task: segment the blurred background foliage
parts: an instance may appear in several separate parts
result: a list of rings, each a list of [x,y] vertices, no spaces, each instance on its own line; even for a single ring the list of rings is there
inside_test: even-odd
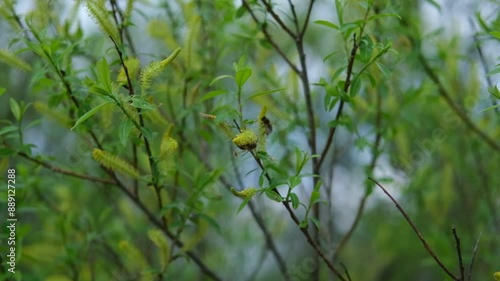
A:
[[[292,175],[296,166],[295,149],[312,154],[308,138],[311,133],[301,77],[289,67],[261,30],[265,29],[286,57],[297,65],[301,58],[295,43],[265,9],[264,1],[245,1],[261,22],[257,25],[241,1],[113,1],[1,1],[0,48],[11,52],[0,56],[0,86],[3,93],[0,104],[0,171],[16,168],[17,232],[17,274],[9,274],[5,263],[6,243],[1,243],[2,280],[211,280],[192,255],[223,280],[334,280],[334,276],[318,258],[282,205],[260,194],[251,199],[252,203],[236,214],[242,200],[229,193],[229,188],[259,187],[260,168],[249,153],[238,148],[210,121],[200,117],[200,113],[216,115],[216,122],[226,121],[232,126],[242,112],[247,127],[257,130],[259,112],[265,106],[274,131],[266,139],[266,151],[282,172]],[[493,280],[493,273],[500,270],[500,139],[498,97],[496,86],[500,25],[499,1],[397,1],[317,0],[308,18],[309,1],[292,1],[301,27],[308,20],[303,44],[315,122],[317,154],[326,146],[329,129],[338,127],[319,173],[322,185],[318,236],[323,251],[338,264],[344,264],[353,280],[451,280],[428,255],[406,221],[384,194],[366,179],[370,176],[380,181],[401,204],[444,264],[459,277],[457,257],[451,226],[457,227],[466,269],[475,256],[471,280]],[[77,119],[106,100],[89,90],[99,77],[98,63],[105,57],[116,94],[125,100],[129,87],[117,84],[122,62],[101,21],[87,8],[92,5],[107,8],[105,14],[121,36],[118,43],[124,58],[138,58],[143,69],[151,62],[165,59],[181,46],[181,52],[155,80],[139,102],[153,155],[159,155],[164,133],[178,142],[177,151],[151,169],[141,134],[115,105],[109,104],[72,130]],[[137,181],[127,175],[109,173],[91,158],[93,148],[107,150],[136,167],[143,176]],[[234,75],[234,65],[243,57],[252,74],[242,89],[243,107],[239,113],[235,82],[230,79],[213,80],[222,75]],[[345,81],[352,44],[360,43],[353,69],[354,74],[363,71],[344,97],[338,87]],[[285,276],[250,208],[262,219],[290,275]],[[294,23],[289,1],[272,1],[272,8],[290,28]],[[316,181],[306,176],[294,190],[301,202],[307,205]],[[132,198],[119,186],[73,176],[77,174],[122,182]],[[3,221],[7,200],[5,183],[0,200]],[[162,230],[168,228],[184,245],[177,245]],[[341,99],[345,102],[342,118],[334,119]],[[138,77],[131,77],[137,95],[142,92]],[[354,38],[363,22],[367,24],[362,38]],[[144,207],[162,223],[161,229],[145,212]],[[25,108],[21,122],[14,113],[15,108]],[[2,221],[2,240],[8,237],[6,222]],[[309,160],[303,172],[313,173],[313,162]],[[367,65],[384,47],[386,51],[373,64]],[[301,206],[295,211],[301,219],[306,215]],[[380,15],[366,22],[366,7],[370,16]],[[158,190],[150,181],[156,177]],[[286,195],[287,189],[280,185],[279,190]],[[310,223],[311,234],[318,230]]]

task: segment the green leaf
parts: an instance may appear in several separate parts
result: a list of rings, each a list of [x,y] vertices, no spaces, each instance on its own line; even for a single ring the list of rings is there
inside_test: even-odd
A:
[[[152,110],[156,109],[156,107],[148,102],[140,98],[136,97],[132,97],[131,100],[132,101],[131,105],[137,108],[140,108],[146,110]]]
[[[496,85],[493,87],[489,87],[488,89],[489,93],[493,95],[495,98],[500,99],[500,92],[497,87]]]
[[[17,121],[20,121],[22,116],[21,111],[20,105],[19,104],[15,99],[11,98],[9,100],[10,104],[10,108],[12,113]]]
[[[235,78],[231,75],[223,75],[219,76],[215,78],[210,82],[209,86],[211,86],[218,81],[225,78],[229,78],[233,79]]]
[[[235,15],[235,19],[238,19],[242,17],[246,12],[247,11],[244,5],[242,5],[236,10]]]
[[[1,96],[6,92],[6,88],[0,87],[0,96]]]
[[[483,113],[483,112],[487,111],[500,107],[500,104],[496,104],[498,105],[491,106],[479,112],[479,113]]]
[[[104,87],[104,88],[108,93],[112,93],[112,88],[110,76],[110,72],[108,64],[105,58],[104,58],[98,62],[97,63],[97,73],[99,81]]]
[[[309,217],[310,220],[315,224],[318,229],[320,229],[320,221],[317,219],[313,217]]]
[[[252,198],[247,198],[245,199],[244,199],[242,203],[239,206],[236,213],[237,214],[246,206],[251,199]]]
[[[142,127],[141,129],[141,133],[145,136],[144,137],[150,141],[152,141],[155,137],[157,134],[157,133],[152,131],[148,128],[146,127]]]
[[[362,81],[357,75],[356,77],[352,82],[349,88],[350,97],[353,98],[358,94],[359,94],[361,88],[362,82]]]
[[[247,81],[251,75],[252,73],[252,69],[248,68],[244,68],[238,70],[235,75],[235,81],[238,87],[241,88]]]
[[[286,90],[286,88],[279,88],[281,89],[277,89],[261,92],[257,93],[252,95],[245,100],[246,103],[249,100],[259,96],[271,94],[276,92],[280,92],[281,91]]]
[[[314,23],[320,25],[324,26],[337,30],[339,30],[339,27],[335,24],[326,20],[318,20],[314,21]]]
[[[310,202],[309,204],[312,205],[317,202],[320,198],[320,192],[318,191],[314,191],[311,193]]]
[[[122,145],[125,147],[127,143],[128,137],[130,134],[131,130],[133,127],[134,126],[132,122],[127,118],[126,120],[122,121],[122,123],[120,125],[118,133],[119,133],[119,139]]]
[[[9,126],[7,126],[0,129],[0,135],[5,135],[11,132],[16,131],[17,131],[18,127],[13,125]]]
[[[308,228],[308,224],[307,220],[304,220],[300,222],[299,227],[299,228],[306,229]]]
[[[79,118],[77,120],[75,124],[71,129],[72,130],[80,124],[85,121],[92,116],[103,107],[113,102],[106,102],[95,107],[86,113],[84,114]]]
[[[394,17],[400,20],[403,19],[398,14],[392,13],[383,13],[381,14],[377,14],[370,16],[367,20],[367,22],[370,21],[382,18],[389,17]]]
[[[216,97],[217,96],[229,93],[229,91],[223,90],[216,90],[208,93],[201,97],[201,101],[203,101],[211,99]]]
[[[267,189],[264,191],[267,197],[272,200],[278,202],[282,202],[284,200],[280,195],[273,191],[268,189]]]
[[[0,156],[3,157],[8,157],[16,154],[18,153],[14,150],[9,148],[4,147],[0,147]]]
[[[200,216],[200,218],[204,219],[204,220],[211,226],[220,234],[222,234],[221,229],[221,228],[215,219],[209,216],[204,213],[198,213],[196,214]]]
[[[300,202],[298,196],[294,193],[290,193],[290,198],[292,203],[292,207],[295,209],[297,209],[299,205]]]
[[[434,0],[427,0],[428,3],[432,5],[439,11],[441,11],[441,6]]]
[[[376,64],[379,69],[385,77],[389,77],[390,76],[392,71],[386,66],[384,64],[377,62],[376,63]]]
[[[490,76],[500,73],[500,65],[496,65],[492,70],[487,73],[488,76]]]
[[[289,178],[290,189],[291,188],[292,189],[297,186],[301,183],[301,177],[299,176],[293,176]]]

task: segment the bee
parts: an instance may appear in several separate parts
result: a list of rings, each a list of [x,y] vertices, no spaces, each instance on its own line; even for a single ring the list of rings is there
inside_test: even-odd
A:
[[[265,116],[264,115],[261,119],[261,121],[263,124],[265,128],[265,132],[267,136],[268,135],[273,131],[273,129],[272,125],[269,119]]]

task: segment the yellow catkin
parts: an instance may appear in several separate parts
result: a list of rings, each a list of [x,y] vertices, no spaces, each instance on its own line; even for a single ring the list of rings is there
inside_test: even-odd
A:
[[[105,151],[95,148],[92,152],[92,157],[99,163],[103,166],[111,170],[127,175],[131,176],[133,178],[138,179],[140,175],[138,171],[132,166],[124,160],[113,154],[107,151]]]
[[[246,199],[252,198],[257,192],[258,191],[257,189],[252,187],[244,189],[240,191],[238,191],[233,187],[231,187],[230,190],[232,194],[238,197]]]
[[[174,153],[177,149],[178,148],[178,144],[176,140],[174,138],[170,137],[168,132],[163,135],[163,137],[160,146],[160,159],[163,159]]]
[[[26,72],[31,72],[32,70],[31,66],[29,64],[15,56],[15,54],[5,49],[0,49],[0,61],[4,63],[17,68]]]
[[[257,135],[251,130],[245,130],[232,139],[233,143],[241,149],[246,150],[252,150],[256,148],[257,144]]]

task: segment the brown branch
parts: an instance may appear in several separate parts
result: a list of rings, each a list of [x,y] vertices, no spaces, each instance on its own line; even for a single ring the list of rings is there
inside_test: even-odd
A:
[[[366,10],[363,23],[360,28],[359,37],[359,43],[356,39],[356,35],[354,32],[353,41],[353,46],[348,60],[348,64],[345,84],[343,89],[344,93],[348,92],[351,82],[352,71],[355,59],[356,54],[363,36],[364,34],[364,30],[366,26],[366,23],[371,7],[370,5]],[[324,161],[329,150],[332,144],[335,133],[338,125],[334,126],[335,127],[330,128],[326,144],[317,163],[315,169],[320,170],[321,166]],[[341,100],[335,117],[335,121],[338,121],[342,115],[342,111],[344,106],[344,102],[345,101]]]
[[[33,162],[42,166],[56,173],[66,175],[71,177],[78,178],[94,182],[112,185],[118,185],[115,181],[107,179],[104,179],[86,175],[87,174],[82,174],[60,168],[50,164],[42,160],[33,157],[23,152],[18,152],[17,154],[22,157]],[[4,144],[8,147],[10,147],[8,145]]]
[[[378,158],[380,154],[378,150],[379,148],[382,137],[381,129],[382,115],[382,99],[380,91],[377,91],[376,100],[376,106],[375,129],[376,134],[375,139],[372,151],[373,156],[370,164],[368,173],[372,174],[375,168]],[[350,239],[361,219],[365,206],[366,200],[371,193],[365,192],[359,203],[355,218],[351,226],[347,232],[341,240],[333,257],[333,260],[336,260],[340,254],[342,249],[347,243]]]
[[[455,243],[456,248],[459,266],[460,272],[460,280],[462,281],[466,280],[464,278],[464,267],[462,257],[461,248],[460,239],[457,234],[455,226],[452,226],[452,231],[456,244]]]
[[[460,281],[441,261],[436,255],[433,251],[420,232],[416,226],[407,214],[399,204],[383,186],[371,177],[367,178],[374,183],[389,197],[396,207],[404,217],[423,245],[429,254],[442,269],[449,277],[456,281]]]
[[[253,201],[249,201],[247,205],[249,206],[252,215],[258,226],[262,231],[268,247],[275,258],[279,268],[284,277],[285,280],[290,280],[290,276],[288,270],[284,261],[281,255],[278,251],[272,236],[259,213],[257,211]],[[232,157],[231,160],[233,162],[232,166],[235,173],[239,185],[243,187],[243,181],[241,177],[241,174],[235,162],[234,157]],[[231,186],[227,180],[222,176],[218,179],[229,189]],[[207,168],[212,171],[212,168],[206,163]]]
[[[84,175],[58,168],[38,159],[32,157],[22,152],[17,154],[25,158],[57,173],[61,174],[105,184],[115,185],[133,202],[139,207],[152,223],[156,226],[179,247],[183,247],[184,244],[180,241],[176,239],[175,235],[169,231],[163,223],[154,216],[140,200],[136,197],[118,180],[113,172],[104,168],[107,172],[112,174],[115,178],[115,180],[107,180]],[[195,253],[191,251],[187,251],[186,253],[198,266],[203,273],[214,280],[221,281],[219,277],[207,267]]]
[[[315,0],[311,0],[309,4],[308,9],[306,13],[306,17],[304,23],[304,24],[301,31],[299,32],[299,36],[302,37],[303,37],[308,26],[310,17]]]
[[[260,1],[265,5],[266,10],[278,24],[292,39],[295,39],[297,36],[281,19],[275,12],[269,1],[263,0]]]
[[[282,203],[288,212],[294,223],[298,226],[300,230],[306,238],[307,242],[312,246],[315,251],[326,264],[329,269],[342,281],[347,281],[342,275],[339,270],[334,267],[332,263],[320,248],[316,241],[312,238],[307,229],[300,227],[300,221],[290,206],[289,202],[283,199]],[[268,182],[271,184],[272,180],[268,172],[266,171],[264,166],[261,161],[257,156],[254,151],[250,151],[250,152],[257,163],[262,170]],[[280,193],[275,187],[271,190],[274,192],[282,198],[283,198]]]
[[[497,143],[482,131],[473,123],[462,109],[455,103],[435,72],[430,66],[427,61],[423,56],[421,52],[419,52],[419,60],[423,67],[427,75],[434,83],[437,86],[439,94],[443,97],[448,105],[470,130],[471,130],[481,139],[492,148],[495,150],[500,150],[500,144]]]
[[[482,232],[481,232],[478,237],[475,244],[473,251],[473,253],[469,267],[467,280],[470,281],[472,276],[472,270],[476,255],[480,239],[482,235]]]
[[[266,27],[260,22],[251,8],[246,0],[242,0],[243,5],[247,10],[250,14],[252,18],[257,25],[257,26],[261,26],[261,30],[264,35],[266,39],[273,47],[278,53],[292,69],[295,73],[300,74],[300,71],[294,63],[290,61],[290,59],[285,55],[283,51],[272,38]]]

